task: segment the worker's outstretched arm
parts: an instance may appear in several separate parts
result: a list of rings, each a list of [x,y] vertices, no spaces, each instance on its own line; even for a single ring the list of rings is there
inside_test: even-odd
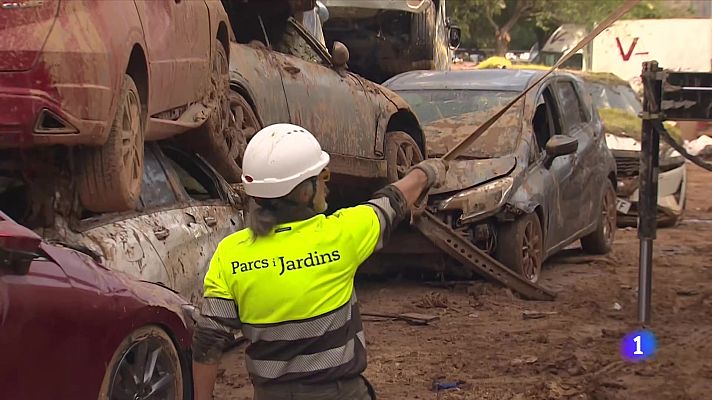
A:
[[[446,162],[440,159],[428,159],[413,167],[411,171],[398,181],[383,188],[374,194],[373,198],[366,203],[376,211],[381,232],[375,250],[381,249],[388,240],[391,233],[408,214],[413,205],[426,194],[431,187],[437,187],[443,184],[446,178],[447,166]]]
[[[447,162],[441,159],[434,158],[423,161],[418,164],[406,175],[401,179],[393,184],[403,195],[406,201],[408,209],[410,208],[432,187],[438,187],[445,183],[447,168]]]

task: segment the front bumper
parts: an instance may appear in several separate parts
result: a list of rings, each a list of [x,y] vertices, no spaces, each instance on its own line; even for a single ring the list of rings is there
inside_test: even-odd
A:
[[[658,218],[670,217],[675,218],[679,217],[684,212],[686,193],[687,172],[686,163],[664,172],[659,173],[658,178]],[[617,193],[619,198],[632,204],[630,209],[624,213],[619,211],[619,219],[623,222],[630,219],[634,219],[638,217],[637,205],[639,198],[639,176],[629,176],[627,177],[619,177],[618,182]]]

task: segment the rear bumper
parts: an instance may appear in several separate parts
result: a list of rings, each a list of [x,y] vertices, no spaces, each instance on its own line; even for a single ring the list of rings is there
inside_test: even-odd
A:
[[[0,149],[21,148],[50,145],[100,145],[105,141],[107,122],[78,118],[60,107],[58,103],[47,93],[34,90],[8,88],[2,87],[0,91]]]

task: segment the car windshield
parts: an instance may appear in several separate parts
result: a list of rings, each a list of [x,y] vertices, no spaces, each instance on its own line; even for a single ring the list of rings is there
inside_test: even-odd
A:
[[[610,108],[632,113],[636,115],[642,111],[642,106],[640,101],[630,87],[623,85],[606,85],[599,83],[589,83],[592,97],[595,107],[599,109]]]
[[[518,92],[506,91],[474,90],[407,90],[398,92],[409,104],[424,127],[427,136],[428,152],[429,156],[439,156],[444,154],[472,132],[503,106],[517,96]],[[509,110],[482,135],[463,156],[470,158],[492,158],[504,156],[513,153],[520,135],[521,117],[521,100]]]

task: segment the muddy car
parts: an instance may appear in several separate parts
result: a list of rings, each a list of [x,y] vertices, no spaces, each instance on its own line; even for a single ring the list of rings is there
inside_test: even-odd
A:
[[[618,224],[624,226],[636,225],[638,216],[639,180],[639,170],[641,147],[640,137],[642,128],[638,115],[642,110],[642,104],[629,83],[612,74],[599,73],[595,74],[589,73],[581,75],[604,122],[606,141],[616,160],[617,166],[617,194]],[[662,226],[674,226],[684,213],[686,198],[687,168],[684,158],[661,140],[659,159],[658,192],[658,224]],[[679,139],[679,133],[675,127],[668,125],[667,129]]]
[[[124,274],[108,270],[89,255],[57,243],[51,244],[30,230],[16,223],[0,210],[0,352],[4,360],[0,363],[0,396],[5,399],[175,399],[192,398],[189,349],[191,344],[193,322],[192,317],[193,307],[170,290],[155,284],[133,280]]]
[[[579,239],[584,251],[596,254],[608,253],[614,238],[616,226],[615,162],[606,145],[601,121],[577,77],[564,73],[554,73],[508,111],[461,156],[450,164],[446,184],[431,194],[428,205],[440,218],[463,236],[513,270],[531,281],[537,281],[544,259]],[[428,157],[442,156],[541,75],[543,71],[497,69],[447,72],[415,71],[399,75],[384,83],[409,102],[423,124],[428,142]]]
[[[106,266],[114,270],[125,272],[135,278],[160,284],[178,292],[187,300],[197,302],[202,296],[202,282],[212,255],[220,240],[243,227],[240,195],[200,156],[182,151],[172,146],[149,143],[145,150],[143,182],[136,210],[108,213],[94,213],[82,208],[80,204],[71,201],[71,194],[66,190],[59,189],[54,197],[53,212],[50,225],[29,226],[49,240],[53,240],[92,254]],[[31,189],[21,178],[0,176],[0,206],[17,221],[27,221],[32,212],[30,203],[25,201]]]
[[[77,175],[77,190],[84,207],[95,212],[113,212],[134,209],[141,187],[144,141],[154,141],[192,131],[197,142],[212,141],[224,143],[221,131],[227,122],[226,114],[219,112],[220,98],[226,98],[228,45],[230,37],[229,22],[220,1],[215,0],[181,1],[166,0],[132,1],[45,0],[41,1],[3,2],[0,14],[0,127],[0,169],[31,171],[40,174],[53,173],[59,167],[72,169]]]
[[[235,138],[229,151],[239,159],[252,135],[262,127],[275,123],[290,122],[304,127],[314,134],[331,157],[330,168],[337,187],[354,199],[353,189],[365,193],[384,181],[397,179],[406,168],[421,160],[425,147],[425,139],[416,116],[404,100],[389,90],[347,71],[348,51],[344,45],[336,45],[331,53],[298,22],[290,16],[291,10],[287,7],[278,9],[279,2],[266,3],[259,1],[237,3],[225,1],[226,7],[235,31],[237,42],[232,44],[230,54],[231,104],[241,135]],[[240,168],[234,168],[231,172],[219,169],[229,181],[240,179]],[[398,157],[399,151],[410,157]],[[336,189],[331,195],[339,196]]]
[[[344,42],[352,51],[351,66],[354,72],[376,82],[382,82],[399,73],[416,69],[441,70],[449,70],[452,58],[452,50],[459,46],[460,31],[458,27],[451,24],[446,15],[445,0],[388,1],[384,0],[323,0],[324,5],[329,9],[330,19],[324,23],[324,34],[329,45],[335,41]]]

